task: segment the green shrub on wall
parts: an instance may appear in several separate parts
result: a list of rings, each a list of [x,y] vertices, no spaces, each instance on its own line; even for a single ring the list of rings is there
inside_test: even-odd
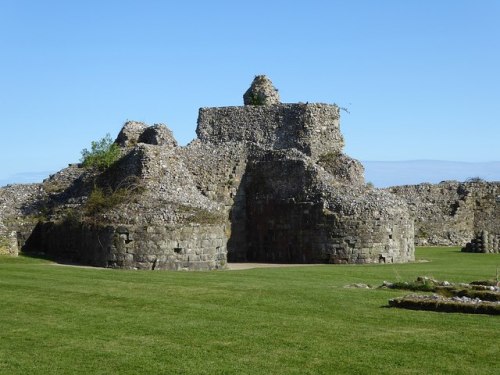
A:
[[[87,216],[93,216],[107,210],[119,205],[133,202],[137,197],[140,194],[145,190],[139,178],[132,176],[122,181],[115,189],[108,187],[104,188],[100,186],[95,185],[88,197],[84,207],[84,211]]]
[[[120,156],[120,149],[118,145],[112,141],[109,132],[105,137],[98,141],[92,141],[91,146],[91,150],[83,149],[81,153],[82,155],[81,161],[84,167],[95,168],[102,171],[106,169],[112,165]]]
[[[265,101],[264,97],[256,93],[252,93],[250,97],[250,104],[253,105],[264,105],[265,103]]]

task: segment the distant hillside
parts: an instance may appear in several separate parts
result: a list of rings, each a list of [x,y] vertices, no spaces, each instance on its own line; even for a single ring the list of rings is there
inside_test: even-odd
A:
[[[365,172],[366,181],[372,183],[377,187],[384,187],[409,184],[416,184],[425,182],[434,183],[438,183],[444,180],[454,180],[463,181],[473,177],[479,177],[488,181],[500,181],[500,161],[494,162],[477,162],[479,163],[424,160],[417,160],[415,161],[397,161],[393,162],[381,161],[363,161]]]

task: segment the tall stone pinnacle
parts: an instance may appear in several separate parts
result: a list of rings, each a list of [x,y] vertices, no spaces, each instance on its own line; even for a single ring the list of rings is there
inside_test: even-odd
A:
[[[243,97],[245,105],[266,105],[279,104],[280,100],[278,90],[274,86],[271,81],[267,76],[263,75],[256,75],[249,89],[244,93]]]

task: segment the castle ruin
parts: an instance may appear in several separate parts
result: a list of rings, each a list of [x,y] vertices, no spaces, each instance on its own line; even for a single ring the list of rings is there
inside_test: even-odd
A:
[[[0,250],[14,255],[20,250],[38,252],[63,261],[96,266],[134,269],[205,270],[224,268],[228,261],[294,263],[400,263],[414,260],[414,212],[408,209],[408,198],[398,191],[380,190],[365,184],[362,164],[343,153],[344,140],[340,130],[340,111],[337,105],[312,103],[280,104],[278,92],[266,76],[257,76],[244,97],[244,107],[200,108],[197,129],[197,138],[185,147],[178,146],[170,130],[163,124],[149,125],[132,121],[125,124],[115,142],[121,149],[121,158],[110,167],[101,171],[74,164],[52,176],[40,184],[8,186],[0,190]]]
[[[386,190],[402,198],[407,202],[410,213],[415,221],[415,244],[421,246],[461,246],[465,252],[492,253],[500,253],[500,182],[486,182],[476,178],[466,182],[444,181],[438,184],[425,184],[391,187]]]

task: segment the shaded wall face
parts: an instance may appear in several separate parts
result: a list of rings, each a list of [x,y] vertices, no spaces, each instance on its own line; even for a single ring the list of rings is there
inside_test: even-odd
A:
[[[380,218],[347,216],[337,213],[327,213],[323,208],[323,203],[303,202],[278,202],[259,198],[247,207],[247,233],[252,233],[248,240],[247,261],[287,263],[399,263],[414,260],[413,223],[406,218],[385,220]]]
[[[312,177],[302,159],[283,159],[283,155],[273,153],[269,153],[258,160],[251,161],[248,165],[245,182],[247,251],[246,258],[250,261],[288,263],[304,263],[325,262],[314,242],[318,235],[318,202],[314,202],[307,194],[307,188],[312,185]]]
[[[244,187],[245,185],[245,179],[244,177],[239,185],[236,194],[235,194],[233,203],[229,211],[229,218],[227,235],[228,239],[227,244],[227,253],[228,261],[233,262],[243,262],[247,260],[248,237],[247,234],[247,205],[246,192]]]
[[[69,222],[57,223],[48,222],[39,224],[33,232],[26,245],[26,251],[40,251],[55,259],[63,261],[102,267],[124,268],[129,269],[208,270],[226,267],[226,239],[223,225],[149,226],[100,226]]]
[[[263,199],[253,200],[247,209],[247,233],[252,233],[248,240],[247,257],[248,261],[263,262],[290,263],[326,263],[329,259],[323,251],[323,245],[321,241],[320,227],[321,217],[320,213],[321,209],[317,204],[309,203],[276,202]]]
[[[350,213],[349,207],[351,202],[347,200],[344,207],[340,205],[334,212],[327,209],[329,196],[334,199],[336,194],[343,195],[342,190],[323,192],[315,187],[315,172],[300,160],[273,159],[271,154],[268,160],[250,163],[248,172],[249,184],[246,191],[246,207],[247,261],[294,263],[398,263],[414,260],[413,224],[404,207],[381,214],[383,207],[373,205],[373,201],[366,202],[360,197],[353,197],[361,208],[357,213]]]
[[[113,243],[114,229],[111,227],[98,227],[82,225],[81,223],[67,221],[60,223],[48,222],[38,223],[31,235],[27,240],[23,250],[27,252],[42,252],[52,258],[66,262],[96,266],[106,267]]]

